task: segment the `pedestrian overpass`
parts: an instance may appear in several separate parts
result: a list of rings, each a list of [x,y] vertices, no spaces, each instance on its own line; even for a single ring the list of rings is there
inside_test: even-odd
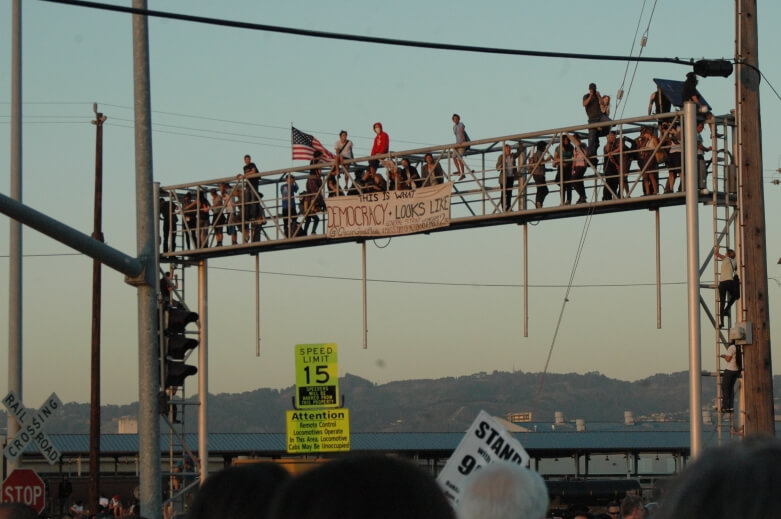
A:
[[[363,247],[363,335],[366,348],[366,240],[410,234],[426,234],[502,225],[517,225],[523,228],[524,336],[528,336],[528,273],[526,264],[528,223],[631,211],[648,211],[655,220],[657,327],[661,328],[661,285],[659,212],[667,207],[684,206],[690,196],[692,207],[705,206],[712,208],[712,250],[699,267],[700,282],[697,288],[700,304],[716,333],[715,356],[730,337],[717,324],[718,289],[707,299],[699,290],[717,288],[719,268],[712,251],[726,246],[738,250],[738,272],[742,273],[739,225],[740,180],[735,160],[734,117],[696,114],[693,109],[588,125],[580,125],[470,141],[465,151],[450,144],[393,152],[377,156],[266,171],[251,175],[241,174],[160,187],[160,215],[170,223],[164,251],[160,252],[161,276],[165,270],[177,273],[179,284],[172,297],[186,307],[184,296],[190,282],[189,267],[197,267],[199,331],[198,364],[199,416],[206,417],[206,374],[208,370],[206,285],[209,259],[241,255],[254,256],[258,279],[260,254],[274,251],[355,242]],[[624,145],[607,157],[601,145],[597,158],[587,158],[584,177],[575,179],[565,173],[566,161],[558,160],[557,151],[565,139],[585,144],[592,127],[605,134],[610,129]],[[174,423],[171,408],[185,403],[184,387],[169,403],[170,452],[188,452],[183,426]],[[378,190],[355,180],[363,176],[369,160],[379,160],[384,180],[396,179],[394,189]],[[496,164],[507,144],[513,153],[513,184],[508,208],[502,201],[507,194],[500,180],[507,166]],[[707,164],[698,163],[696,117],[709,128],[711,155]],[[584,203],[565,204],[565,192],[577,182],[582,182],[586,195]],[[427,178],[425,156],[430,153],[440,168],[435,178]],[[409,171],[411,166],[420,174],[420,182],[405,184],[399,168]],[[670,159],[676,130],[681,152],[680,168]],[[643,182],[653,176],[659,180],[656,192],[643,192]],[[545,168],[546,183],[535,182],[531,172],[540,167]],[[317,192],[303,194],[309,178],[319,179]],[[535,203],[537,193],[544,186],[549,192],[540,208]],[[303,232],[304,222],[319,220],[316,232]],[[636,145],[638,137],[652,133],[651,145]],[[199,420],[198,438],[206,438],[206,418]],[[322,198],[323,204],[302,205],[303,198]],[[738,300],[736,321],[745,321],[744,310]],[[724,419],[735,421],[732,415],[718,416],[719,439]],[[606,173],[605,161],[615,160],[614,174]],[[544,152],[536,161],[532,155],[539,142]],[[467,165],[463,178],[458,171],[459,158]],[[232,243],[227,227],[236,229],[236,244]],[[329,185],[329,175],[337,179],[339,190]],[[689,234],[698,243],[697,229],[688,228]],[[260,339],[259,322],[256,317],[256,345]],[[297,195],[290,193],[293,183],[300,187]],[[198,452],[207,450],[204,440],[199,442]],[[672,190],[663,190],[672,176]],[[737,427],[724,427],[732,435]],[[351,220],[346,214],[364,215]],[[255,286],[257,306],[260,288]],[[699,172],[707,167],[707,178]],[[182,496],[173,492],[173,501]]]

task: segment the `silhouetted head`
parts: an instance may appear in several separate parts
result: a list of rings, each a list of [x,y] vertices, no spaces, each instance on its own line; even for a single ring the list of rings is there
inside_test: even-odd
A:
[[[272,502],[281,486],[290,478],[289,474],[281,465],[271,462],[230,467],[210,475],[197,492],[187,515],[187,519],[266,519]]]
[[[375,455],[352,455],[324,463],[290,480],[282,489],[272,508],[270,518],[277,519],[455,519],[454,512],[436,481],[419,467],[401,459]]]
[[[764,519],[781,515],[781,442],[772,437],[755,436],[720,447],[709,449],[687,467],[677,479],[672,481],[654,517],[662,519]]]

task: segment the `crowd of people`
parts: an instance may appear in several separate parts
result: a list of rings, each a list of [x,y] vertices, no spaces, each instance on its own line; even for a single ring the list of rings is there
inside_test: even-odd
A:
[[[435,479],[419,465],[399,458],[380,455],[350,454],[324,462],[300,474],[292,476],[274,462],[232,467],[210,475],[198,491],[186,516],[191,519],[243,518],[300,519],[540,519],[548,517],[567,519],[697,519],[768,518],[781,513],[781,442],[771,437],[757,436],[720,447],[708,449],[679,475],[666,482],[658,502],[648,502],[641,496],[631,493],[616,501],[593,506],[575,505],[561,511],[551,504],[545,480],[537,473],[525,467],[502,461],[493,462],[473,472],[461,487],[457,504],[452,505]]]
[[[472,142],[459,114],[452,114],[455,143],[451,150],[439,154],[427,153],[422,157],[394,156],[390,151],[390,138],[380,121],[372,125],[375,135],[368,164],[361,165],[354,161],[353,143],[345,130],[341,130],[332,152],[313,148],[304,190],[297,184],[303,179],[290,172],[278,180],[276,198],[267,205],[262,198],[260,172],[248,154],[244,158],[243,170],[236,180],[179,194],[163,193],[160,200],[163,252],[175,251],[177,234],[186,249],[223,246],[227,234],[232,245],[259,241],[266,232],[263,227],[274,213],[285,238],[317,233],[328,197],[389,191],[412,190],[445,182],[481,181],[466,162]],[[602,186],[601,199],[605,201],[631,196],[634,189],[629,174],[636,174],[644,196],[682,192],[685,183],[682,166],[682,136],[677,118],[664,119],[658,124],[640,125],[638,137],[632,138],[613,129],[610,117],[610,97],[599,92],[592,82],[582,100],[589,126],[587,133],[565,132],[537,142],[506,142],[496,160],[496,188],[484,188],[485,192],[498,191],[497,210],[507,211],[527,209],[521,201],[535,188],[534,208],[542,208],[552,186],[558,186],[561,205],[588,203],[585,177],[590,170]],[[698,189],[707,194],[705,153],[712,150],[702,140],[703,123],[697,125]],[[696,88],[696,75],[689,73],[683,87],[683,99],[695,102],[704,111],[708,111]],[[671,106],[666,96],[658,89],[651,96],[648,112],[667,113]],[[443,168],[442,161],[452,161],[452,168]],[[601,137],[606,137],[604,148],[599,149]],[[592,201],[596,201],[599,194],[595,186]],[[665,168],[667,172],[666,180],[659,175]]]

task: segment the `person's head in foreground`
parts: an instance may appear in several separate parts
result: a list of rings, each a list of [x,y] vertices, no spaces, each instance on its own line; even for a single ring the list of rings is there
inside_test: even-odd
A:
[[[454,512],[436,481],[420,468],[405,460],[378,455],[351,455],[326,462],[290,480],[281,490],[270,514],[271,519],[454,519]]]
[[[198,491],[187,515],[187,519],[264,519],[278,490],[290,477],[289,473],[280,465],[269,462],[235,466],[210,474]]]
[[[686,468],[679,477],[670,484],[655,517],[663,519],[735,519],[763,519],[781,516],[781,442],[773,438],[762,436],[755,436],[721,447],[706,450],[700,457]]]
[[[545,517],[548,507],[549,500],[547,488],[543,479],[539,474],[516,464],[501,462],[494,462],[477,470],[467,479],[461,491],[458,512],[459,519],[541,519]]]

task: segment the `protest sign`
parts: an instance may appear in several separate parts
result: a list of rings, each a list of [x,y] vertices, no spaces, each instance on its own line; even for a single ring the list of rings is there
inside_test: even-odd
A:
[[[528,465],[529,455],[517,440],[495,419],[485,411],[481,411],[473,423],[437,478],[447,497],[454,506],[458,503],[462,487],[469,475],[483,466],[499,460],[524,466]]]
[[[339,197],[329,197],[325,203],[328,217],[327,234],[329,238],[390,236],[408,234],[448,226],[450,222],[450,199],[452,188],[452,182],[412,190],[386,191]]]

